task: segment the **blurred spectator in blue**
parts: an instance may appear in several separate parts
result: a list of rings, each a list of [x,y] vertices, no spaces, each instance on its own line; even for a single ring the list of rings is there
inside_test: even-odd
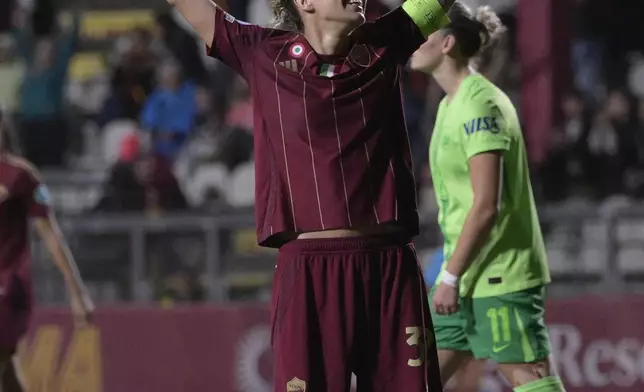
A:
[[[575,84],[582,93],[597,103],[604,90],[604,84],[602,68],[605,55],[603,38],[607,27],[602,22],[606,20],[606,10],[599,1],[575,0],[573,3],[575,8],[572,14],[572,29],[573,39],[571,47],[571,57]]]
[[[433,286],[437,279],[441,271],[444,260],[443,247],[437,249],[430,255],[429,259],[426,264],[424,270],[424,279],[427,286],[429,287]]]
[[[186,79],[198,84],[205,85],[210,84],[210,78],[203,59],[201,55],[199,45],[194,37],[176,22],[170,13],[162,13],[157,16],[156,25],[157,26],[156,33],[158,37],[179,64]]]
[[[30,26],[15,30],[15,36],[18,53],[24,58],[27,69],[20,91],[20,97],[18,110],[20,131],[25,156],[37,166],[62,166],[66,148],[67,124],[65,117],[64,91],[70,59],[76,50],[80,24],[80,14],[76,12],[73,16],[72,31],[58,33],[44,29],[42,25]],[[35,22],[46,16],[41,15],[44,11],[36,9],[34,16]]]
[[[197,112],[196,97],[196,87],[194,83],[184,80],[181,70],[177,64],[172,62],[167,62],[160,67],[159,74],[159,84],[145,103],[141,116],[141,123],[144,131],[150,132],[153,151],[167,158],[174,158],[194,127]]]
[[[143,29],[135,29],[129,36],[128,46],[122,54],[114,71],[111,78],[111,94],[105,102],[99,121],[100,125],[103,126],[111,121],[119,119],[129,119],[138,120],[143,106],[147,99],[154,89],[156,81],[156,67],[157,59],[151,48],[151,37],[149,32]]]

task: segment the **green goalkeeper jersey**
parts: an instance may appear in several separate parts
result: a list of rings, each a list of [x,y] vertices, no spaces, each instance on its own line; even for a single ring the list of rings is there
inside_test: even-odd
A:
[[[479,74],[472,74],[464,80],[450,103],[443,99],[440,104],[430,146],[430,165],[439,211],[438,220],[444,239],[445,267],[454,251],[473,201],[473,192],[469,175],[469,159],[478,154],[490,151],[503,151],[503,159],[498,217],[485,243],[461,278],[460,291],[461,296],[484,297],[497,296],[523,290],[548,283],[550,278],[545,249],[530,181],[526,150],[517,113],[509,98],[491,82]]]

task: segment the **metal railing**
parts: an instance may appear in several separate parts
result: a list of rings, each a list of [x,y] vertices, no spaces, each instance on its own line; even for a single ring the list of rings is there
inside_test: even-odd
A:
[[[253,214],[247,211],[221,214],[214,216],[191,214],[157,217],[126,215],[91,215],[60,217],[60,223],[76,256],[81,271],[100,300],[125,301],[152,301],[160,299],[165,279],[187,269],[199,276],[205,291],[204,299],[212,301],[228,301],[235,290],[266,288],[270,286],[274,262],[274,251],[256,246]],[[644,281],[644,208],[632,208],[603,213],[594,207],[574,208],[544,208],[541,220],[549,254],[554,284],[565,290],[582,291],[638,291]],[[58,303],[66,299],[62,282],[41,246],[34,236],[33,252],[37,299],[42,302]],[[417,248],[424,254],[440,245],[440,236],[433,219],[428,219],[421,227],[421,235],[416,239]]]

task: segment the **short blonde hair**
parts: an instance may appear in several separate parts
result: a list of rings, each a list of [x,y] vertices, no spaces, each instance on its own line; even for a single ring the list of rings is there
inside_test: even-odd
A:
[[[500,36],[507,30],[498,16],[490,6],[480,6],[474,11],[459,1],[456,1],[448,13],[451,22],[443,31],[448,34],[452,34],[456,39],[462,56],[475,62],[477,57],[487,48],[497,41]]]

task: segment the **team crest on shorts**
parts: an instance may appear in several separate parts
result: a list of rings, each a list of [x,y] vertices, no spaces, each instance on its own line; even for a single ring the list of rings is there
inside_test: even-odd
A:
[[[296,377],[295,376],[292,380],[287,383],[286,387],[286,391],[289,392],[306,392],[306,382]]]
[[[290,47],[289,51],[292,57],[298,58],[302,57],[302,56],[304,52],[304,46],[301,44],[299,43],[295,43],[297,44],[294,44]]]

